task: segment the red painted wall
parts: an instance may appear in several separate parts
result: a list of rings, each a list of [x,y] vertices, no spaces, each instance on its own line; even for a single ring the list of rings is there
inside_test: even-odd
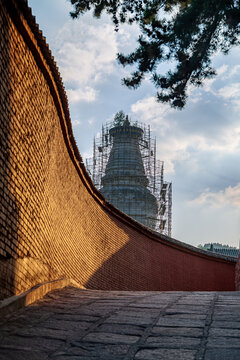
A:
[[[236,265],[235,274],[235,282],[236,290],[239,291],[240,291],[240,257],[239,255],[238,260]]]

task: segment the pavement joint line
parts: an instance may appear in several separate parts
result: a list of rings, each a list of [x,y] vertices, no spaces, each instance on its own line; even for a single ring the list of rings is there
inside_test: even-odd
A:
[[[122,308],[136,302],[136,298],[133,297],[130,301],[125,304],[120,306],[107,314],[106,316],[102,316],[98,321],[92,324],[88,329],[84,331],[82,336],[77,340],[74,341],[67,339],[65,345],[62,346],[49,355],[49,359],[51,358],[53,359],[57,357],[59,352],[67,351],[71,346],[71,344],[77,343],[75,344],[77,344],[81,342],[84,338],[86,336],[90,333],[92,332],[105,322],[106,320],[117,312]],[[145,295],[137,298],[137,300],[146,298],[150,296],[149,294]],[[97,298],[93,303],[99,302]],[[82,344],[82,347],[84,347],[84,344]],[[78,345],[80,348],[81,346]]]
[[[7,315],[20,309],[33,303],[42,298],[49,292],[54,290],[61,289],[67,286],[73,286],[85,290],[85,287],[78,284],[75,280],[68,278],[64,278],[42,283],[38,284],[25,292],[21,294],[10,297],[0,302],[0,316]]]
[[[176,304],[180,299],[190,294],[190,292],[186,292],[186,294],[182,294],[176,299],[171,302],[167,303],[167,305],[162,309],[161,309],[159,313],[156,317],[146,328],[139,340],[139,341],[132,345],[129,350],[124,359],[125,360],[130,360],[134,359],[135,355],[136,355],[137,351],[143,347],[146,341],[146,340],[150,334],[152,329],[157,323],[160,318],[160,317],[165,315],[167,310],[172,306]]]
[[[209,333],[210,327],[212,323],[213,319],[213,315],[216,303],[218,299],[219,295],[215,292],[208,311],[203,332],[203,336],[202,336],[200,344],[199,349],[196,355],[195,360],[204,360],[205,357],[206,347],[208,340]]]

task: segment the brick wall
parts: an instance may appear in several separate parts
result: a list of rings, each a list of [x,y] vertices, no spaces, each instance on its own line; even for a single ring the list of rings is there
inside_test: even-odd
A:
[[[0,298],[19,293],[40,282],[68,276],[89,288],[131,290],[234,290],[234,261],[223,257],[211,256],[172,239],[155,234],[122,214],[106,202],[93,186],[85,170],[73,137],[66,98],[60,76],[46,44],[24,0],[0,0],[0,157]]]
[[[240,291],[240,255],[239,255],[235,270],[235,286],[237,291]]]

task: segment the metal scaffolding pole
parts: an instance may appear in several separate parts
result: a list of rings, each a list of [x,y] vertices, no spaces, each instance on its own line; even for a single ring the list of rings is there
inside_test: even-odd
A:
[[[133,123],[127,119],[127,124],[122,127],[113,122],[109,122],[104,125],[100,134],[93,140],[93,158],[86,160],[86,167],[94,183],[98,190],[103,189],[104,178],[111,172],[112,184],[108,185],[108,193],[109,199],[104,195],[111,202],[122,211],[123,207],[126,213],[134,218],[138,221],[165,235],[171,236],[172,222],[172,184],[164,181],[164,162],[157,160],[156,151],[156,138],[152,140],[150,127],[138,122]],[[154,216],[149,204],[150,192],[157,202],[157,212]],[[117,132],[123,133],[129,131],[132,133],[132,139],[125,136],[116,137]],[[120,195],[120,190],[124,189],[125,200],[123,200],[123,195]],[[143,165],[141,177],[139,174],[139,168]],[[138,187],[141,182],[145,184],[143,187]],[[114,141],[115,150],[112,152]],[[144,191],[144,187],[149,190]],[[139,188],[138,192],[135,188]],[[121,140],[121,143],[116,144]],[[112,164],[110,167],[109,162]]]

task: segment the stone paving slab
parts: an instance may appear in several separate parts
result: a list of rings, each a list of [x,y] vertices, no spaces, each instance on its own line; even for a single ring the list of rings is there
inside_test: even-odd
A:
[[[86,290],[73,287],[67,287],[60,290],[55,290],[49,293],[42,299],[25,308],[0,318],[0,360],[79,360],[159,360],[240,360],[240,292],[130,292]]]
[[[156,360],[161,359],[167,360],[180,359],[189,360],[193,360],[195,359],[196,351],[187,350],[171,349],[143,349],[145,350],[141,350],[136,354],[135,359],[142,360],[147,360],[152,359]]]
[[[238,360],[240,359],[239,354],[239,349],[210,349],[212,350],[207,350],[205,356],[205,360]]]
[[[154,335],[168,336],[177,337],[175,336],[188,337],[196,337],[201,338],[203,335],[203,329],[201,328],[194,328],[188,327],[190,328],[182,327],[161,327],[157,326],[152,328],[151,334]]]

